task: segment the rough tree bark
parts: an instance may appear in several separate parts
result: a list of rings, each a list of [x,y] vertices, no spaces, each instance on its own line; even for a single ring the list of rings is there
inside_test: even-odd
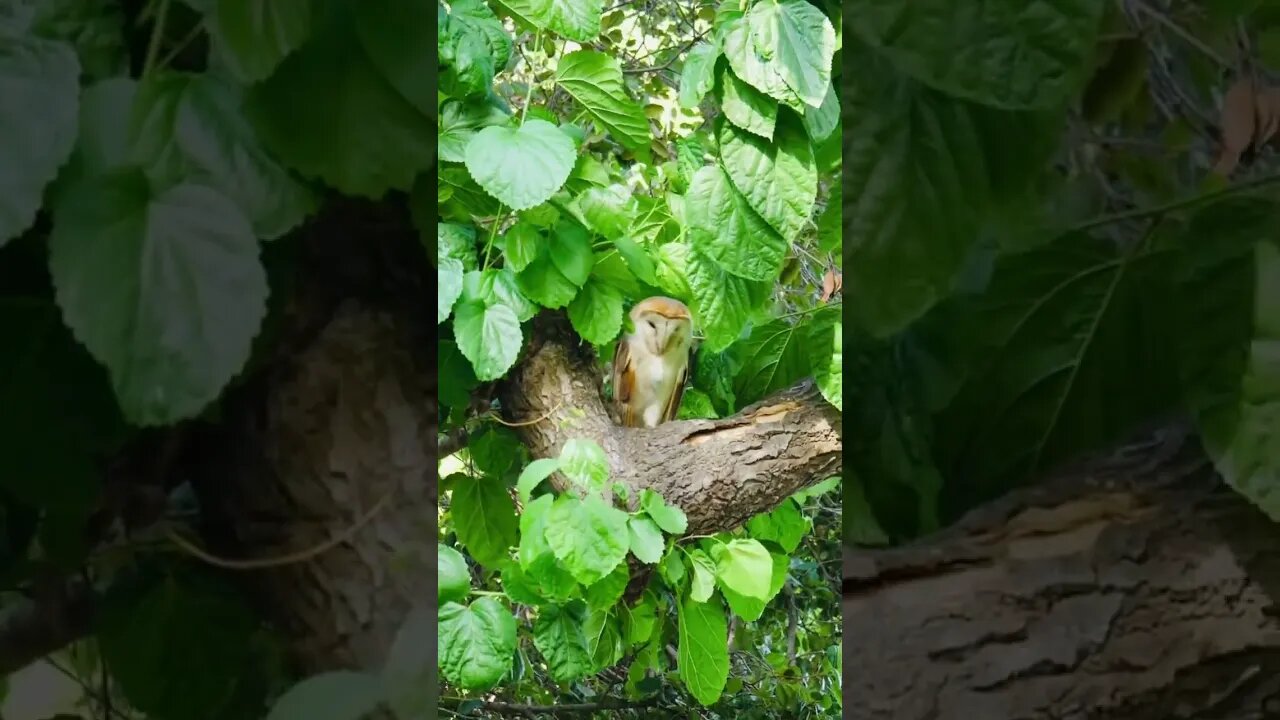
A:
[[[974,512],[950,530],[893,551],[846,552],[844,592],[846,717],[862,720],[1158,720],[1181,718],[1236,720],[1280,718],[1280,532],[1263,514],[1223,486],[1193,442],[1148,468],[1102,463],[1007,497]]]

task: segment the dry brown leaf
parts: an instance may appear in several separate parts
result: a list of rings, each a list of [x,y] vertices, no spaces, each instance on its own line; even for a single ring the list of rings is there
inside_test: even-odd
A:
[[[1255,132],[1255,91],[1252,79],[1247,75],[1240,78],[1229,88],[1224,97],[1221,117],[1222,133],[1220,154],[1214,169],[1220,175],[1229,175],[1236,167],[1242,154],[1251,146]]]
[[[842,287],[842,274],[838,272],[833,268],[829,268],[823,278],[823,291],[820,300],[824,303],[828,301],[834,293],[839,291]]]

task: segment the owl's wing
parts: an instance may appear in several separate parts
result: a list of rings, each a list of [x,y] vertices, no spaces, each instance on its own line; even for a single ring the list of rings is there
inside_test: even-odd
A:
[[[663,418],[663,422],[674,421],[677,417],[687,382],[690,376],[695,360],[694,350],[690,348],[688,357],[676,379],[671,395],[668,399]]]
[[[632,363],[629,338],[624,336],[617,342],[613,362],[612,373],[613,399],[618,422],[623,426],[630,427],[638,426],[631,400],[635,378],[634,367]]]

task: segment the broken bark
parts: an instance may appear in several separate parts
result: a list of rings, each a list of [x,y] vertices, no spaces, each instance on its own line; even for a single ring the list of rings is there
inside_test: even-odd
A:
[[[862,720],[1164,720],[1176,718],[1238,720],[1280,718],[1280,530],[1259,511],[1222,484],[1197,447],[1188,447],[1150,469],[1095,467],[1010,496],[974,512],[955,527],[910,546],[890,550],[846,552],[844,589],[846,716]]]

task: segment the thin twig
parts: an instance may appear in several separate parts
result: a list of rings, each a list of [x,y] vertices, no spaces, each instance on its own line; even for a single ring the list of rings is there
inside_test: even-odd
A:
[[[1232,67],[1227,61],[1187,30],[1183,28],[1162,12],[1154,8],[1147,3],[1139,1],[1135,3],[1136,7],[1145,13],[1157,22],[1165,27],[1206,56],[1213,60],[1222,67],[1227,68]]]
[[[320,555],[343,543],[348,542],[388,504],[394,492],[394,485],[362,516],[352,525],[338,535],[314,547],[282,556],[271,558],[236,560],[217,557],[199,548],[172,529],[165,530],[168,539],[185,551],[195,557],[217,567],[234,570],[253,570],[277,567],[304,562]]]
[[[564,405],[562,400],[556,406],[549,410],[541,416],[533,420],[517,422],[509,422],[504,420],[495,413],[491,413],[489,417],[500,424],[509,427],[523,427],[533,425],[546,419],[560,409]]]
[[[1118,212],[1099,216],[1070,228],[1070,232],[1078,232],[1122,221],[1150,217],[1211,202],[1218,199],[1280,182],[1280,172],[1252,179],[1233,186],[1208,193],[1172,201],[1161,205]]]
[[[149,43],[141,77],[146,78],[153,69],[157,59],[161,40],[163,35],[166,22],[169,4],[169,0],[159,0],[159,4]]]

